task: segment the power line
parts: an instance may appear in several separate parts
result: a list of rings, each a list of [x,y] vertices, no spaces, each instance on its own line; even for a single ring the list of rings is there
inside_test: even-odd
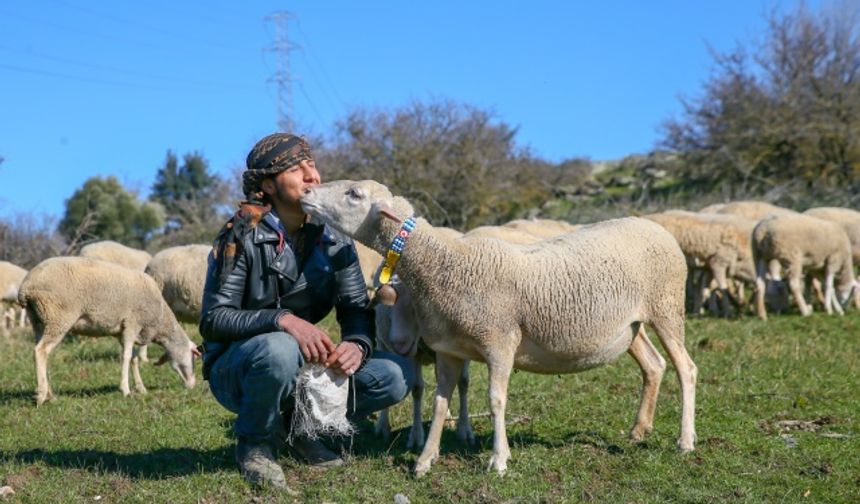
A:
[[[278,125],[281,131],[293,132],[295,127],[292,83],[295,79],[291,76],[289,55],[290,51],[298,49],[298,46],[292,45],[288,39],[288,21],[293,15],[286,11],[277,11],[265,17],[265,20],[273,23],[275,27],[275,43],[266,50],[276,53],[276,72],[268,81],[275,82],[277,87]]]
[[[134,75],[157,80],[168,81],[172,83],[187,84],[211,88],[219,86],[239,88],[244,87],[240,84],[224,83],[218,83],[189,80],[166,75],[153,74],[110,66],[59,57],[30,50],[22,50],[2,45],[0,45],[0,50],[37,58],[89,68],[134,76]]]

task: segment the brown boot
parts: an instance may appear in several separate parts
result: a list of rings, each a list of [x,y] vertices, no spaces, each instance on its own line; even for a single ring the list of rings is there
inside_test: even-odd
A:
[[[243,478],[253,486],[264,486],[268,485],[289,491],[282,468],[277,464],[268,444],[263,443],[253,444],[239,441],[236,446],[235,456]]]

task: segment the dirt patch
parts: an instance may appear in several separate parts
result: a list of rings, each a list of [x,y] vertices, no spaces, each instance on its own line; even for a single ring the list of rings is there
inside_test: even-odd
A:
[[[11,487],[17,492],[27,487],[28,484],[42,475],[42,468],[35,466],[31,466],[18,473],[7,475],[5,478],[5,484]]]

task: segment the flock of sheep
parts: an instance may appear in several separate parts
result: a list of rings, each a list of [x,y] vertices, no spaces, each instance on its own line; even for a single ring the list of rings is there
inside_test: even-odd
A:
[[[374,181],[338,181],[313,188],[302,200],[306,212],[354,238],[370,294],[385,300],[375,305],[379,346],[413,359],[419,378],[413,392],[413,422],[407,442],[409,447],[425,446],[415,466],[416,475],[425,474],[438,456],[442,426],[454,388],[459,388],[460,402],[457,435],[464,442],[474,441],[467,408],[468,361],[486,362],[489,370],[489,396],[495,434],[490,469],[504,473],[510,454],[506,436],[505,409],[509,376],[513,368],[551,374],[581,371],[611,362],[627,351],[639,365],[643,376],[640,406],[630,437],[641,441],[652,429],[656,402],[666,363],[644,330],[651,326],[675,368],[681,385],[682,408],[678,446],[683,451],[694,450],[696,367],[684,347],[685,302],[690,293],[695,314],[705,307],[725,316],[748,305],[745,288],[753,288],[757,315],[766,319],[767,305],[782,311],[790,293],[804,316],[812,312],[803,290],[809,282],[826,312],[842,313],[851,298],[860,309],[860,293],[853,265],[860,257],[860,212],[838,208],[817,208],[801,213],[759,202],[736,202],[692,212],[676,210],[579,226],[551,220],[517,220],[502,226],[484,226],[464,234],[418,219],[391,285],[377,291],[376,271],[402,220],[414,214],[411,204]],[[47,376],[47,357],[68,331],[83,335],[113,335],[122,343],[121,392],[130,395],[129,370],[133,371],[136,391],[145,392],[138,368],[146,360],[146,345],[153,342],[166,348],[160,363],[169,362],[187,387],[194,387],[193,358],[199,354],[179,322],[198,323],[210,246],[197,244],[166,249],[153,256],[110,241],[85,246],[78,257],[52,257],[29,271],[0,261],[0,288],[5,308],[2,329],[24,325],[28,317],[36,335],[37,405],[54,398]],[[431,428],[425,441],[420,404],[424,389],[421,365],[435,362],[437,387]],[[391,433],[387,412],[380,414],[376,431],[386,436]]]

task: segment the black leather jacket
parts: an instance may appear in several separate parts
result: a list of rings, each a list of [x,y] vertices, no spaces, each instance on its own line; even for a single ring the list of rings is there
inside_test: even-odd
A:
[[[267,216],[242,237],[242,250],[225,281],[219,285],[216,265],[211,253],[204,291],[200,327],[205,347],[203,367],[204,378],[208,378],[208,373],[216,359],[226,350],[230,343],[260,334],[282,330],[277,324],[278,317],[288,312],[312,323],[320,322],[335,306],[343,340],[355,342],[363,348],[366,359],[370,357],[375,344],[372,312],[368,310],[368,295],[353,242],[350,238],[327,227],[307,223],[301,230],[305,233],[304,264],[299,265],[276,220]]]

